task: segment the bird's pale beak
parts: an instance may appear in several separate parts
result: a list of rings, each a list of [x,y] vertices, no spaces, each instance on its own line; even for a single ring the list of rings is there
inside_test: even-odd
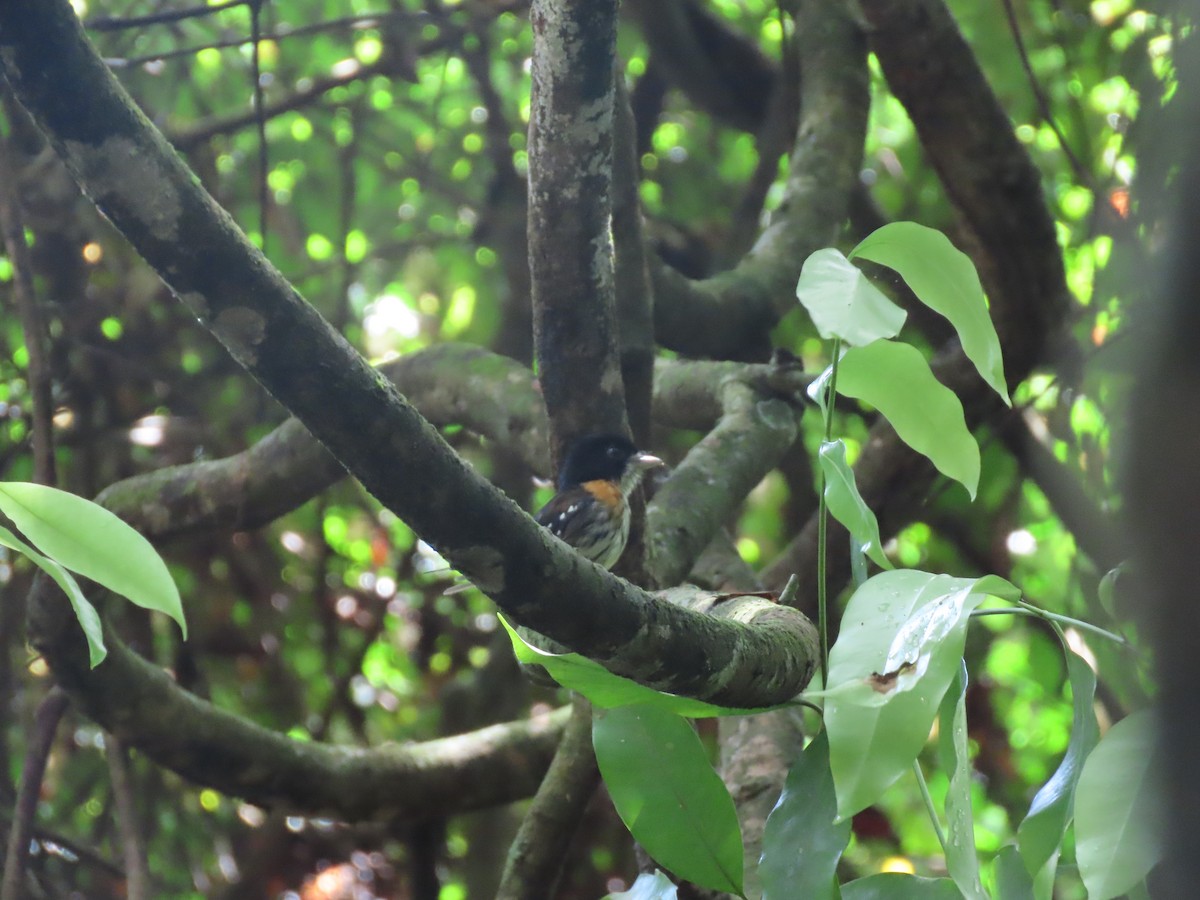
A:
[[[632,461],[638,470],[644,471],[665,465],[662,459],[647,453],[640,453],[634,457]]]

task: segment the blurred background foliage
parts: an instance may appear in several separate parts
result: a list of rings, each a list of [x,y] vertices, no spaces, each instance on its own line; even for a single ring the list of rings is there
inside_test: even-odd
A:
[[[261,6],[259,66],[266,155],[253,118],[254,68],[248,6],[226,5],[196,17],[124,27],[114,20],[184,8],[184,1],[75,0],[95,44],[138,103],[178,146],[206,186],[313,305],[374,361],[451,339],[488,345],[528,362],[530,348],[519,269],[504,266],[521,240],[531,38],[525,5],[515,0],[281,0]],[[1136,636],[1114,606],[1099,603],[1101,576],[1122,561],[1105,544],[1084,545],[1079,527],[1113,527],[1136,297],[1128,291],[1157,253],[1155,222],[1132,194],[1140,157],[1156,140],[1151,113],[1171,98],[1175,25],[1131,0],[1033,0],[1017,5],[952,0],[950,5],[1027,150],[1040,168],[1074,297],[1072,338],[1014,394],[1024,440],[996,432],[983,433],[983,477],[977,502],[944,483],[886,549],[897,564],[965,575],[999,572],[1037,604]],[[217,705],[299,738],[366,744],[429,738],[558,701],[516,678],[490,602],[476,592],[448,598],[436,556],[353,482],[347,482],[257,532],[181,537],[163,549],[184,596],[193,639],[179,645],[177,630],[123,608],[114,610],[131,641]],[[236,366],[52,165],[27,193],[26,222],[49,330],[61,485],[88,497],[117,479],[173,463],[224,457],[253,444],[285,416]],[[133,779],[162,897],[485,897],[516,817],[511,811],[414,826],[355,826],[275,815],[190,785],[134,756]],[[755,135],[700,110],[663,75],[634,21],[623,24],[618,47],[640,117],[641,198],[657,250],[691,276],[720,271],[743,246],[728,234],[760,163]],[[976,839],[985,856],[1005,842],[1066,747],[1072,712],[1055,636],[1034,621],[986,617],[969,631],[971,741],[978,773]],[[52,756],[43,794],[37,867],[68,896],[122,896],[112,799],[99,730],[73,711]],[[873,109],[863,174],[871,203],[855,207],[845,245],[887,220],[908,218],[955,234],[953,213],[905,115],[873,62]],[[0,555],[0,774],[0,807],[9,808],[29,722],[49,674],[23,643],[18,609],[33,572]],[[914,787],[903,783],[859,817],[845,865],[862,875],[885,869],[934,873],[941,853]],[[11,301],[12,264],[0,257],[0,479],[30,478],[28,355]],[[737,549],[756,568],[781,552],[814,505],[810,469],[792,464],[755,489],[737,521]],[[590,898],[629,883],[637,870],[621,826],[596,802],[569,862],[562,897]],[[1110,722],[1146,698],[1148,661],[1073,635],[1078,650],[1099,669],[1101,714]],[[770,0],[709,0],[702,5],[777,66],[792,23]],[[450,440],[531,509],[546,495],[512,459],[451,428]],[[799,313],[780,323],[773,339],[818,370],[828,349]],[[507,687],[501,701],[470,708],[480,673]],[[847,412],[839,426],[853,454],[866,435],[865,418]],[[1046,482],[1074,485],[1072,521]],[[660,448],[679,454],[696,435],[661,433]],[[6,140],[22,141],[21,123],[7,116]],[[935,801],[946,786],[927,758]],[[804,437],[810,453],[819,438],[814,415]],[[764,196],[769,211],[781,194],[778,177]],[[1083,896],[1068,874],[1060,896]]]

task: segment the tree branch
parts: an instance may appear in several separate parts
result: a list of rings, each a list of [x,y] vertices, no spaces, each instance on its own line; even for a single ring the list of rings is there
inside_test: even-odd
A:
[[[510,848],[503,878],[496,896],[502,900],[533,900],[552,896],[572,839],[600,778],[592,742],[592,707],[583,697],[575,696],[572,712],[553,762]]]
[[[484,590],[514,620],[643,683],[684,695],[708,690],[703,699],[740,707],[771,705],[796,695],[811,672],[810,648],[788,630],[750,627],[661,603],[571,552],[453,453],[430,424],[320,317],[259,253],[202,187],[123,91],[87,42],[66,0],[15,0],[0,6],[0,54],[6,78],[72,172],[100,208],[229,352],[351,470],[367,489]],[[755,684],[755,661],[764,654],[780,660],[786,664],[760,687]],[[605,62],[604,91],[611,89],[611,56]]]
[[[613,157],[612,134],[617,0],[583,3],[566,0],[534,0],[530,15],[534,36],[529,144],[529,251],[534,322],[534,341],[540,381],[552,427],[552,457],[557,464],[570,442],[585,433],[628,431],[619,361],[613,273],[611,176]]]
[[[801,122],[794,143],[783,199],[771,222],[745,258],[733,270],[694,283],[660,263],[653,267],[656,330],[664,346],[691,355],[720,357],[762,355],[768,332],[783,315],[796,308],[794,287],[804,260],[814,251],[833,243],[846,217],[848,198],[858,181],[869,103],[865,39],[845,10],[825,4],[804,3],[797,24],[801,70]]]

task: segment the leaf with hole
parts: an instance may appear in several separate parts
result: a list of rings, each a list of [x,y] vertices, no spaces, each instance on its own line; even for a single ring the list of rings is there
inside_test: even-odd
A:
[[[908,771],[926,741],[940,701],[956,675],[961,662],[969,613],[989,594],[1015,600],[1020,594],[1011,584],[993,575],[971,580],[910,570],[896,570],[877,574],[856,590],[846,606],[838,639],[830,651],[828,690],[804,696],[825,698],[825,725],[829,732],[832,774],[837,788],[839,816],[848,817],[874,802],[889,785]]]

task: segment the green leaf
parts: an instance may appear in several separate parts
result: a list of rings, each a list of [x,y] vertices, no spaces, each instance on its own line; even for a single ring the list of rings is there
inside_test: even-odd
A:
[[[29,541],[43,553],[66,568],[124,596],[136,605],[165,613],[178,623],[185,637],[187,632],[179,593],[162,559],[145,538],[109,511],[81,497],[39,484],[11,482],[0,484],[0,508],[16,525]]]
[[[879,410],[888,420],[905,443],[930,459],[941,473],[962,483],[974,499],[980,473],[980,455],[978,445],[966,425],[962,404],[954,393],[936,380],[922,354],[908,344],[880,340],[868,345],[848,349],[839,363],[837,393],[865,401]]]
[[[996,888],[996,900],[1033,900],[1034,894],[1033,883],[1016,846],[1010,844],[1002,848],[993,860],[993,872]]]
[[[677,900],[678,890],[668,877],[658,870],[653,873],[641,873],[629,890],[608,895],[603,900]]]
[[[679,877],[712,889],[742,895],[743,853],[741,834],[732,798],[709,762],[707,753],[691,725],[675,714],[651,706],[637,705],[595,712],[593,740],[597,761],[615,808],[632,835],[656,861]]]
[[[848,261],[839,250],[828,248],[813,252],[804,263],[796,288],[797,298],[809,313],[821,337],[825,339],[839,338],[848,344],[856,346],[897,335],[903,326],[907,313],[891,301],[868,280],[862,271]]]
[[[839,440],[831,442],[822,442],[819,452],[819,459],[825,481],[824,492],[830,514],[847,528],[853,539],[869,557],[885,570],[893,568],[882,549],[877,519],[858,491],[853,471],[847,462],[845,443]]]
[[[1093,705],[1097,679],[1089,665],[1063,642],[1063,646],[1069,681],[1073,697],[1073,721],[1067,750],[1058,768],[1033,798],[1029,811],[1018,827],[1018,845],[1029,874],[1035,877],[1050,861],[1055,860],[1064,835],[1072,817],[1075,793],[1084,761],[1092,751],[1098,741],[1098,725]]]
[[[946,857],[947,869],[967,900],[989,900],[981,884],[979,865],[974,836],[974,821],[971,802],[971,768],[968,745],[965,699],[967,684],[966,662],[960,659],[958,673],[943,699],[939,711],[939,755],[942,769],[949,773],[949,785],[944,806],[947,821],[946,838]]]
[[[823,730],[806,748],[789,773],[782,793],[765,826],[759,872],[763,889],[762,900],[789,900],[798,896],[818,900],[836,897],[836,868],[850,837],[851,825],[849,818],[836,823],[837,803],[829,763],[828,734]]]
[[[961,894],[953,880],[946,878],[928,878],[898,873],[883,873],[849,882],[841,887],[842,900],[960,900]]]
[[[500,616],[500,621],[508,633],[518,660],[523,663],[542,666],[551,677],[560,684],[583,695],[596,707],[606,709],[637,704],[653,706],[687,718],[700,718],[757,713],[766,709],[742,709],[719,706],[691,698],[660,692],[608,671],[598,663],[575,653],[555,654],[528,644],[504,617]]]
[[[849,817],[872,803],[891,783],[910,770],[912,762],[926,742],[937,707],[960,667],[968,615],[989,594],[1014,601],[1020,594],[1015,587],[994,575],[968,580],[910,570],[894,570],[873,576],[853,594],[842,617],[842,630],[829,655],[829,689],[804,696],[825,698],[824,718],[831,746],[831,768],[838,795],[839,816]]]
[[[8,529],[0,527],[0,544],[23,554],[55,580],[68,598],[87,639],[90,667],[95,668],[106,657],[107,651],[103,641],[101,620],[95,608],[86,598],[72,575],[58,563],[42,555],[19,539]]]
[[[939,231],[911,222],[895,222],[878,229],[861,242],[850,254],[850,259],[867,259],[892,269],[900,275],[919,300],[948,319],[957,332],[964,351],[987,383],[1011,406],[1003,371],[1003,360],[998,336],[989,315],[986,298],[973,263]]]
[[[1163,806],[1163,795],[1158,779],[1163,770],[1163,762],[1155,741],[1156,729],[1153,714],[1147,709],[1130,715],[1112,727],[1086,760],[1076,788],[1075,811],[1076,859],[1090,900],[1106,900],[1124,893],[1139,883],[1162,856],[1162,844],[1159,827]]]

